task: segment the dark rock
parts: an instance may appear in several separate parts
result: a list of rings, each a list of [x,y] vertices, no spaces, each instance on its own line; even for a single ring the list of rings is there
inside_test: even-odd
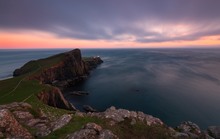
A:
[[[84,91],[75,91],[69,94],[79,96],[84,96],[89,95],[89,93]]]
[[[54,107],[65,109],[72,110],[76,111],[76,108],[70,103],[66,100],[61,92],[58,88],[54,87],[49,91],[47,90],[48,91],[43,91],[39,93],[37,94],[39,95],[37,95],[40,100],[46,104]]]
[[[87,58],[84,60],[89,69],[90,70],[96,68],[99,64],[103,63],[103,62],[99,56],[95,56],[97,57],[93,57]]]
[[[87,112],[97,112],[97,110],[88,105],[83,105],[83,109]]]
[[[214,137],[216,139],[220,139],[220,126],[209,126],[207,130],[208,134],[212,137]]]

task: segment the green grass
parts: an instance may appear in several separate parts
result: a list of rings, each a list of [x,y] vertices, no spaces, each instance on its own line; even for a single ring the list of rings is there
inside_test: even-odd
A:
[[[48,90],[52,89],[52,87],[47,85],[40,84],[39,81],[34,80],[30,80],[29,77],[38,74],[44,69],[52,66],[57,64],[58,63],[63,59],[64,55],[65,54],[59,54],[48,58],[31,61],[26,64],[22,67],[23,74],[19,76],[13,78],[0,81],[0,105],[15,102],[27,102],[32,105],[33,109],[34,109],[33,114],[35,111],[35,116],[39,110],[40,109],[47,114],[53,116],[53,117],[57,117],[65,113],[68,113],[69,111],[56,108],[46,105],[37,98],[37,94],[41,92],[43,90]]]

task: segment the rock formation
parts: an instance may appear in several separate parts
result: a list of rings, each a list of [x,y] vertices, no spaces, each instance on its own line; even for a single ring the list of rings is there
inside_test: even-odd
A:
[[[65,114],[60,117],[56,119],[52,120],[44,114],[42,115],[34,115],[31,113],[35,110],[33,110],[32,106],[27,103],[20,102],[20,103],[15,102],[10,104],[0,106],[0,135],[5,138],[14,138],[31,139],[35,137],[41,137],[49,135],[52,132],[61,128],[67,124],[68,124],[71,119],[72,119],[72,115],[68,114]],[[31,134],[25,127],[32,128],[35,132]]]
[[[70,103],[65,99],[61,92],[59,88],[54,87],[48,91],[43,91],[37,94],[37,96],[41,101],[50,106],[51,106],[64,109],[72,110],[76,110],[76,108]]]
[[[29,62],[19,69],[16,69],[13,74],[15,76],[23,75],[24,74],[36,72],[36,73],[30,75],[29,78],[31,80],[37,80],[42,84],[46,84],[51,86],[49,90],[43,90],[36,96],[46,104],[56,107],[71,110],[76,110],[76,108],[69,103],[63,96],[60,89],[71,86],[73,86],[82,81],[85,80],[91,70],[96,67],[101,63],[103,62],[100,57],[91,57],[82,59],[81,53],[79,49],[74,49],[74,50],[64,53],[53,56],[48,58],[32,61]],[[49,65],[52,63],[57,60],[58,58],[58,62],[55,63],[50,66],[45,65],[41,66],[43,62]],[[57,87],[52,87],[52,86],[56,86]],[[58,87],[60,88],[55,88]]]

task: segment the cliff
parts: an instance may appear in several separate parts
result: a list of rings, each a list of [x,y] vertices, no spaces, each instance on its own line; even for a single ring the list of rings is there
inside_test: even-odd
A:
[[[38,98],[44,102],[46,104],[56,107],[70,110],[77,110],[70,103],[66,101],[62,94],[60,89],[67,87],[73,86],[82,81],[86,79],[89,74],[90,70],[91,70],[96,67],[103,62],[100,57],[91,57],[82,59],[81,52],[79,49],[74,49],[74,50],[64,53],[56,55],[53,56],[48,58],[31,61],[26,64],[20,68],[15,70],[13,74],[15,76],[28,75],[27,79],[31,80],[35,80],[39,81],[40,84],[46,85],[50,85],[51,86],[49,90],[44,90],[37,94]],[[58,87],[60,88],[55,88]]]
[[[53,84],[59,86],[59,85],[64,87],[69,85],[70,86],[75,85],[76,83],[81,81],[85,79],[89,74],[90,70],[94,68],[99,64],[103,62],[100,57],[93,57],[85,58],[85,60],[82,59],[81,52],[79,49],[74,49],[74,50],[64,53],[53,56],[45,59],[41,59],[36,61],[31,61],[29,62],[19,69],[16,69],[13,74],[14,76],[18,76],[32,72],[33,72],[33,67],[37,65],[38,63],[38,68],[39,68],[38,72],[31,76],[30,79],[35,79],[39,81],[44,84]],[[56,61],[57,60],[55,59],[60,59],[55,63],[51,65],[49,64],[54,62],[52,61]],[[48,64],[49,65],[44,65],[44,64]]]

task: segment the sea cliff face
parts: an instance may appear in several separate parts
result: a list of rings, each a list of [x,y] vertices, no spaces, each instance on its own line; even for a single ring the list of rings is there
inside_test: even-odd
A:
[[[83,59],[81,55],[81,51],[78,49],[74,49],[74,50],[47,58],[29,62],[19,69],[14,70],[14,76],[19,76],[25,74],[37,72],[29,76],[30,81],[31,80],[36,80],[40,82],[41,84],[50,85],[51,89],[50,90],[40,92],[37,96],[41,100],[46,104],[56,107],[71,110],[76,110],[75,107],[70,104],[63,96],[60,89],[67,87],[73,86],[82,81],[86,79],[89,74],[90,70],[91,70],[96,67],[103,62],[100,57],[91,57]],[[45,65],[45,63],[49,65],[51,62],[55,61],[55,60],[59,61],[49,66]],[[35,70],[32,68],[36,66]]]

